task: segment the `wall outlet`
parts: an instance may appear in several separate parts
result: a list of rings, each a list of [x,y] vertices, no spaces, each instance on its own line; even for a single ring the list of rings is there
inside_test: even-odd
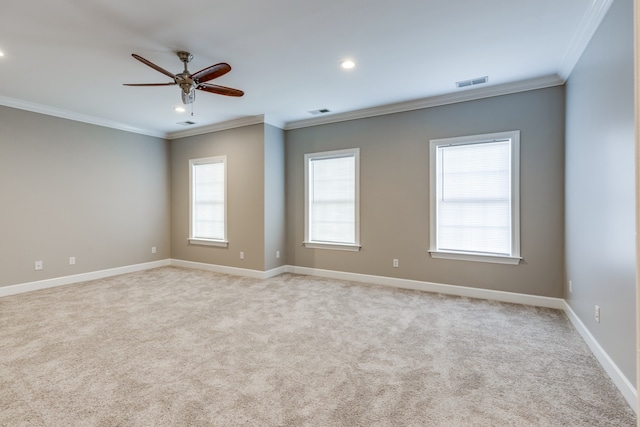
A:
[[[399,266],[399,260],[397,259],[393,259],[393,266],[394,268],[398,268]]]
[[[280,251],[276,251],[276,258],[279,259],[280,257]]]
[[[69,260],[69,265],[75,265],[76,261],[76,258],[74,257],[70,257]]]
[[[156,248],[155,246],[151,248],[151,253],[154,254],[156,253]]]
[[[244,259],[244,252],[240,252],[240,259]]]
[[[42,270],[43,268],[43,261],[39,260],[40,261],[35,261],[35,265],[34,266],[35,270]]]
[[[572,282],[573,281],[569,280],[569,292],[572,293]]]
[[[601,316],[600,315],[600,307],[597,305],[595,305],[595,319],[597,323],[600,323]]]

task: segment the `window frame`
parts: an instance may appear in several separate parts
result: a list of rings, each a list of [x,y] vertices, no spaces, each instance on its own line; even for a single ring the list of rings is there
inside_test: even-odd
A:
[[[520,222],[520,130],[509,131],[429,140],[430,214],[430,246],[429,253],[432,258],[484,262],[517,265],[521,261]],[[511,174],[510,178],[511,190],[511,255],[486,254],[473,252],[438,250],[438,219],[437,188],[438,182],[437,151],[438,147],[445,146],[491,143],[510,140],[511,162]]]
[[[227,212],[227,156],[216,156],[194,159],[189,159],[189,234],[188,243],[194,245],[198,245],[224,247],[228,247],[227,220],[228,217]],[[200,165],[212,164],[214,163],[222,163],[224,170],[224,192],[223,199],[224,225],[223,230],[224,236],[220,239],[211,239],[199,237],[194,237],[194,217],[195,211],[194,207],[195,199],[194,172],[194,167]]]
[[[360,160],[359,148],[336,150],[313,153],[308,153],[304,155],[304,237],[303,245],[307,248],[318,249],[327,249],[349,251],[359,251],[361,247],[360,242]],[[311,201],[309,192],[310,188],[310,163],[315,160],[329,159],[334,158],[342,158],[345,157],[354,157],[355,166],[354,169],[355,202],[354,211],[354,243],[343,243],[319,241],[314,241],[310,240],[310,230],[311,222],[310,205]]]

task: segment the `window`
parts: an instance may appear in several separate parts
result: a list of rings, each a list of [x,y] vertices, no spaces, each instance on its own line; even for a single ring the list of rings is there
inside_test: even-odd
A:
[[[430,252],[432,257],[512,264],[518,264],[520,259],[519,204],[519,131],[462,137],[430,140],[430,231],[431,235]]]
[[[309,248],[321,248],[358,251],[360,247],[359,242],[359,148],[311,154],[305,154],[305,246]]]
[[[226,156],[197,159],[189,160],[190,170],[190,232],[189,243],[217,246],[227,246],[226,227]]]

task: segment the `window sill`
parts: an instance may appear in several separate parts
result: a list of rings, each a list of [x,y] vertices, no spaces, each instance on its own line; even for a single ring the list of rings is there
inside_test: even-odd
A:
[[[302,242],[306,248],[317,249],[341,250],[344,251],[354,251],[356,252],[360,250],[361,246],[358,244],[343,244],[333,243],[311,242]]]
[[[514,265],[518,265],[522,258],[518,257],[493,255],[482,255],[474,253],[454,252],[438,251],[430,250],[429,252],[432,258],[441,259],[446,259],[479,262],[494,263]]]
[[[205,239],[197,238],[189,238],[188,240],[189,244],[194,245],[210,246],[221,247],[228,247],[228,241],[220,240]]]

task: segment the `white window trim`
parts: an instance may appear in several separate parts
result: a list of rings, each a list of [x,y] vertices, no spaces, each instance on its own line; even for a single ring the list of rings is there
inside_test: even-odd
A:
[[[226,240],[203,239],[201,238],[191,238],[191,236],[188,240],[189,244],[194,245],[208,246],[221,247],[228,247],[228,241]]]
[[[520,130],[486,134],[437,139],[430,140],[429,154],[430,158],[430,254],[431,258],[484,262],[517,265],[522,258],[520,251]],[[436,185],[437,181],[436,172],[437,168],[436,161],[436,148],[445,145],[458,145],[474,143],[481,143],[506,140],[511,139],[511,190],[512,194],[511,227],[512,231],[511,248],[511,255],[507,256],[487,254],[482,254],[458,251],[445,251],[437,250],[437,202],[436,198],[437,190]]]
[[[472,253],[462,252],[457,252],[441,251],[429,250],[431,257],[437,259],[443,259],[458,260],[480,262],[497,263],[515,265],[519,264],[521,257],[490,255]]]
[[[348,244],[340,244],[329,242],[308,241],[302,242],[306,248],[317,249],[327,249],[347,251],[359,251],[361,247],[359,244],[350,245]]]
[[[228,247],[227,232],[227,163],[227,156],[215,156],[206,158],[192,159],[189,160],[189,236],[188,240],[189,244],[196,245],[223,247]],[[193,237],[193,216],[194,192],[195,190],[193,186],[193,169],[194,165],[207,164],[211,163],[224,163],[224,235],[223,239],[211,239],[197,238]]]
[[[349,251],[359,251],[361,247],[360,242],[360,209],[359,205],[360,195],[360,173],[359,148],[337,150],[314,153],[308,153],[304,155],[304,194],[305,198],[304,217],[304,240],[303,244],[306,248],[317,249],[325,249]],[[309,239],[309,185],[309,161],[316,159],[323,159],[353,156],[355,157],[355,244],[329,242],[313,241]]]

